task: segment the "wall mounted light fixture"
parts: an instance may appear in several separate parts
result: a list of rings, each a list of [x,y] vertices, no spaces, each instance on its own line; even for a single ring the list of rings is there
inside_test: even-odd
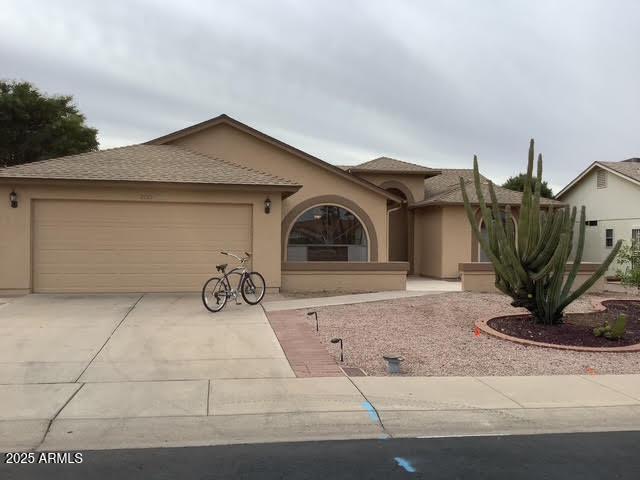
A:
[[[272,203],[270,199],[268,197],[264,202],[264,210],[266,214],[269,214],[271,210],[271,205]]]
[[[18,206],[18,200],[16,192],[12,190],[9,196],[10,204],[11,208],[17,208]]]

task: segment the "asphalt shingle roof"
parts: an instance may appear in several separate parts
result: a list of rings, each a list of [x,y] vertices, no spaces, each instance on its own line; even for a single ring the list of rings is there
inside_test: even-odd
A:
[[[459,182],[461,176],[465,181],[470,202],[477,204],[478,200],[473,182],[473,170],[469,169],[443,169],[441,175],[425,179],[425,200],[415,204],[415,206],[421,206],[451,204],[463,204],[463,197]],[[522,198],[522,193],[494,185],[494,190],[499,203],[503,205],[520,205]],[[481,176],[481,189],[486,201],[490,201],[488,182],[486,177]],[[555,200],[545,198],[541,198],[541,205],[559,205],[562,203]]]
[[[144,144],[122,147],[39,161],[0,169],[0,178],[49,179],[74,180],[123,181],[204,184],[225,184],[297,187],[296,182],[235,164],[218,158],[214,158],[176,146],[168,145],[148,145]]]
[[[425,200],[459,185],[459,178],[462,177],[466,180],[473,180],[473,169],[441,169],[441,174],[425,179]],[[488,179],[481,175],[481,179],[486,182]]]
[[[349,170],[355,172],[363,172],[367,171],[376,172],[411,173],[420,174],[420,173],[431,174],[439,171],[430,168],[407,162],[387,157],[380,157],[349,168]]]
[[[640,158],[633,158],[624,161],[614,162],[598,162],[616,171],[637,181],[640,181]]]

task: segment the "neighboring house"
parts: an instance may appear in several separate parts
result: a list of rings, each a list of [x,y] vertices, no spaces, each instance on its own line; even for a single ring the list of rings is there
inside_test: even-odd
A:
[[[229,262],[219,251],[252,252],[252,268],[263,273],[270,288],[292,291],[373,291],[405,288],[406,272],[442,278],[458,277],[458,263],[483,259],[462,207],[459,176],[471,181],[471,170],[437,170],[383,157],[352,167],[337,167],[223,115],[142,144],[47,160],[0,169],[0,221],[0,293],[49,292],[119,292],[198,291],[209,276],[215,275],[215,264]],[[519,205],[521,194],[497,187],[500,204]]]
[[[556,195],[558,200],[580,208],[583,204],[586,208],[586,232],[583,259],[590,262],[602,262],[619,239],[629,242],[633,240],[640,241],[640,158],[632,158],[627,160],[616,162],[594,162]],[[607,274],[614,275],[617,267],[614,261]]]

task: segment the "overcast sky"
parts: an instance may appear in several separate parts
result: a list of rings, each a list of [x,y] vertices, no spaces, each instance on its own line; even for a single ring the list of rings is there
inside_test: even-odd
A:
[[[258,1],[132,0],[122,1],[0,0],[0,77],[29,80],[48,93],[72,94],[91,125],[99,129],[101,148],[138,143],[224,113],[334,164],[354,164],[383,155],[434,167],[471,167],[473,153],[478,153],[482,172],[499,181],[524,169],[529,138],[534,137],[546,160],[545,178],[558,190],[594,160],[616,161],[640,155],[640,8],[638,0],[466,1],[350,1],[340,0]]]

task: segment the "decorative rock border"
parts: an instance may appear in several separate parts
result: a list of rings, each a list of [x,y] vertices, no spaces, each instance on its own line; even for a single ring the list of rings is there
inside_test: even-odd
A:
[[[616,347],[587,347],[566,345],[554,344],[543,342],[538,342],[507,335],[489,326],[488,322],[497,318],[504,318],[522,316],[522,313],[515,315],[507,315],[495,317],[484,317],[475,321],[475,326],[483,332],[491,336],[516,343],[526,345],[565,350],[585,352],[621,353],[640,352],[640,343],[638,344]],[[609,301],[620,301],[621,299],[614,298],[607,298],[598,300],[592,300],[592,304],[595,310],[601,312],[606,310],[606,306],[602,303]],[[622,299],[628,301],[636,301],[630,300]]]

